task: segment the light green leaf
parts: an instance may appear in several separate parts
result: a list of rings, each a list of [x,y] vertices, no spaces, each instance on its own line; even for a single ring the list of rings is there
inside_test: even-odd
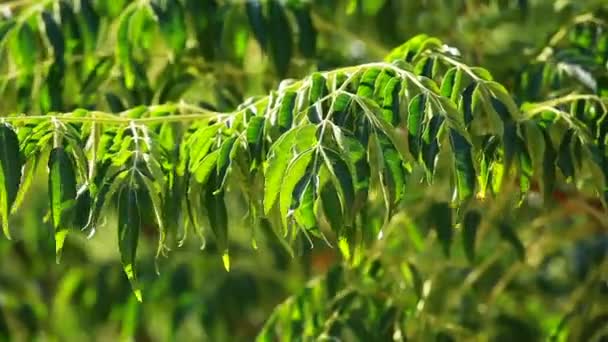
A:
[[[294,191],[299,182],[311,171],[308,168],[314,154],[314,149],[310,149],[298,155],[290,161],[283,178],[280,193],[279,205],[284,227],[288,226],[289,211],[293,200]],[[308,178],[312,177],[309,173]]]
[[[265,171],[264,202],[264,213],[268,214],[274,205],[281,189],[282,181],[289,163],[292,159],[293,155],[292,151],[296,145],[303,146],[305,149],[312,146],[316,140],[315,136],[316,132],[316,126],[311,124],[297,127],[283,134],[272,146],[268,154],[268,162]]]

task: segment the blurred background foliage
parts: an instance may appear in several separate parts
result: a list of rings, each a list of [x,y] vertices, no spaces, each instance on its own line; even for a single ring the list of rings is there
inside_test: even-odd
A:
[[[584,341],[608,337],[608,264],[608,231],[605,211],[594,207],[597,203],[565,186],[550,202],[531,197],[527,206],[518,207],[518,193],[504,190],[499,200],[478,203],[480,233],[486,234],[474,257],[462,227],[456,231],[451,259],[443,257],[443,248],[431,230],[446,203],[441,181],[433,188],[412,183],[404,205],[356,267],[346,266],[336,249],[316,239],[312,250],[306,238],[298,242],[296,258],[289,256],[271,233],[257,232],[258,251],[251,247],[251,231],[244,220],[231,235],[232,270],[225,273],[212,240],[200,251],[200,241],[192,239],[160,261],[160,276],[154,272],[155,229],[144,230],[138,260],[145,301],[138,304],[121,269],[111,216],[91,240],[83,233],[68,241],[61,264],[55,264],[51,225],[40,219],[48,215],[44,182],[37,179],[24,202],[26,207],[12,220],[13,240],[0,239],[0,335],[6,340],[200,340],[221,341],[252,340],[262,330],[259,340],[307,340],[315,338],[350,340],[455,340],[534,341],[547,339]],[[455,0],[226,1],[204,0],[98,1],[94,0],[0,0],[0,113],[41,114],[85,108],[117,112],[140,105],[149,105],[181,100],[219,111],[231,111],[250,97],[266,94],[286,78],[302,78],[314,71],[382,60],[392,49],[420,32],[436,37],[457,50],[468,65],[481,65],[510,90],[518,104],[550,99],[579,88],[606,97],[608,43],[605,24],[595,24],[608,17],[604,0]],[[543,77],[550,68],[558,69],[574,79],[555,87]]]

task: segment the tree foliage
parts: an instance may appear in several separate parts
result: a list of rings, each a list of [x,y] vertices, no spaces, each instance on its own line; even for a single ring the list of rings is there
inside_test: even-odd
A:
[[[534,46],[527,57],[510,47],[501,52],[478,51],[473,43],[450,46],[450,40],[420,33],[374,60],[348,66],[336,59],[324,67],[314,60],[332,61],[323,54],[347,55],[323,28],[323,13],[341,11],[349,18],[375,18],[397,26],[389,12],[408,7],[395,1],[277,2],[248,1],[241,3],[178,0],[97,2],[83,1],[46,1],[34,6],[7,5],[16,12],[0,22],[0,54],[5,60],[0,123],[0,217],[6,238],[16,235],[14,217],[29,209],[25,199],[43,170],[47,178],[48,215],[58,262],[67,240],[109,229],[115,232],[122,267],[139,302],[144,297],[137,267],[141,236],[155,229],[156,271],[162,271],[167,255],[194,237],[211,242],[227,271],[234,262],[235,231],[246,226],[254,249],[260,236],[276,241],[283,253],[296,257],[307,244],[326,244],[339,250],[343,260],[276,308],[261,331],[258,340],[307,338],[372,339],[449,339],[536,340],[542,338],[585,340],[605,336],[608,163],[608,26],[601,15],[606,7],[588,3],[598,14],[581,14],[575,3],[555,15],[569,18],[544,45]],[[470,6],[508,11],[524,17],[538,15],[545,4],[534,7],[526,1],[456,1],[452,6],[471,12]],[[519,54],[514,69],[475,66],[476,62],[511,54]],[[138,304],[133,301],[124,312],[136,315]],[[132,323],[125,316],[124,334],[131,335]],[[396,28],[384,28],[388,40]],[[505,15],[496,15],[495,20],[511,20]],[[103,226],[112,217],[113,227]],[[250,74],[270,75],[255,79]]]

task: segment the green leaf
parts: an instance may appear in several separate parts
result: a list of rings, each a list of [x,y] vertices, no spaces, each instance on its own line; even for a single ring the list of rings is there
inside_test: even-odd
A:
[[[298,206],[294,213],[294,217],[297,223],[308,231],[312,231],[316,232],[317,222],[314,208],[317,196],[317,186],[314,175],[311,175],[304,185],[298,200]]]
[[[210,226],[215,235],[218,247],[222,254],[222,259],[226,270],[230,271],[230,265],[228,239],[228,216],[226,206],[224,199],[224,191],[214,192],[211,190],[214,189],[219,188],[221,180],[215,175],[211,175],[209,182],[209,188],[204,193],[204,204],[206,208]]]
[[[507,241],[514,249],[520,260],[523,261],[525,260],[525,248],[523,244],[513,229],[509,224],[505,223],[499,223],[499,230],[501,238]]]
[[[290,61],[292,56],[293,44],[292,30],[284,9],[282,5],[279,1],[273,0],[269,2],[269,21],[270,49],[272,58],[274,62],[277,73],[280,78],[284,78],[288,72]]]
[[[314,149],[310,149],[298,155],[290,161],[283,178],[281,186],[279,204],[284,227],[288,226],[289,211],[292,207],[292,204],[294,192],[299,182],[308,174],[308,178],[312,177],[310,169],[309,171],[309,165],[314,155]],[[308,180],[304,180],[306,183]]]
[[[357,95],[361,97],[372,98],[374,93],[375,86],[376,80],[382,71],[382,69],[380,68],[373,67],[366,70],[361,78],[359,85],[357,89]]]
[[[308,117],[310,122],[314,123],[318,123],[324,118],[326,114],[323,109],[323,103],[319,102],[328,94],[327,82],[325,78],[321,73],[315,72],[310,76],[311,84],[309,94],[309,104],[311,107],[308,111]]]
[[[397,204],[402,199],[405,192],[406,176],[406,171],[403,166],[400,156],[396,149],[390,145],[385,143],[382,147],[383,158],[385,166],[384,168],[385,178],[388,183],[388,189],[391,195],[392,204]]]
[[[422,94],[417,94],[410,102],[408,109],[408,118],[407,123],[409,150],[417,160],[421,151],[423,128],[423,122],[425,118],[426,104],[426,96]]]
[[[394,77],[389,80],[384,89],[382,112],[384,120],[390,123],[394,126],[398,125],[400,121],[400,110],[399,106],[400,102],[399,94],[401,90],[401,81],[399,77]]]
[[[574,131],[573,129],[568,129],[564,135],[560,144],[559,149],[557,161],[557,165],[560,169],[565,177],[568,178],[574,177],[575,168],[573,159],[572,148],[571,149],[573,139]]]
[[[422,137],[423,144],[422,145],[422,158],[427,170],[427,177],[429,181],[433,179],[435,170],[435,167],[439,150],[438,134],[444,122],[443,116],[436,115],[431,117],[429,123],[425,127]]]
[[[81,89],[81,93],[88,94],[97,92],[99,87],[103,82],[107,80],[113,67],[114,63],[113,59],[109,57],[101,57],[97,63],[89,73],[83,84]]]
[[[325,216],[331,228],[338,237],[342,236],[344,228],[344,221],[343,210],[340,204],[340,200],[338,196],[338,192],[333,182],[329,181],[324,183],[320,194],[322,202],[323,210]]]
[[[131,187],[135,184],[131,186],[124,186],[120,191],[118,195],[118,241],[123,269],[131,285],[135,295],[140,303],[142,300],[142,295],[138,284],[135,266],[139,235],[140,230],[142,226],[142,212],[139,210],[142,204],[138,196],[137,189]]]
[[[154,212],[154,216],[159,230],[159,239],[157,251],[156,255],[157,259],[163,252],[165,248],[166,230],[165,221],[163,213],[163,199],[162,188],[159,188],[157,182],[147,177],[142,175],[140,178],[145,186],[147,195],[151,204]]]
[[[44,24],[46,35],[52,47],[55,63],[63,64],[64,55],[65,49],[65,40],[63,34],[59,25],[55,20],[52,15],[52,14],[45,10],[41,15]]]
[[[333,150],[327,148],[323,148],[322,151],[326,166],[331,176],[331,178],[337,190],[345,217],[352,219],[352,211],[354,203],[354,188],[352,176],[346,163],[338,153]]]
[[[135,85],[136,74],[134,62],[132,58],[131,44],[129,40],[129,30],[131,18],[133,17],[133,10],[127,8],[121,15],[118,25],[118,29],[116,37],[116,56],[118,63],[122,66],[124,75],[125,86],[129,89],[133,89]]]
[[[268,24],[264,16],[262,2],[259,0],[249,0],[245,2],[245,6],[248,19],[250,25],[254,35],[259,44],[262,49],[266,49],[267,40],[266,33],[268,30],[267,26]]]
[[[219,150],[219,153],[217,161],[217,171],[219,186],[215,191],[219,191],[223,188],[227,178],[230,167],[232,163],[232,159],[234,158],[234,154],[236,150],[236,146],[235,143],[238,137],[230,137],[222,143],[222,145]]]
[[[163,8],[157,6],[153,6],[158,19],[161,32],[168,44],[176,55],[180,55],[186,46],[187,36],[187,30],[184,9],[180,2],[176,0],[165,0]]]
[[[76,202],[77,193],[76,176],[72,159],[63,147],[55,147],[50,153],[48,166],[49,170],[48,186],[49,192],[50,208],[52,224],[55,231],[55,241],[57,261],[58,263],[61,257],[61,252],[64,242],[69,230],[73,226],[75,215],[74,209]]]
[[[29,24],[24,23],[17,27],[17,33],[14,37],[13,46],[10,51],[13,53],[13,57],[17,65],[27,74],[31,74],[36,63],[38,48],[36,42],[37,41],[34,32]]]
[[[293,122],[294,114],[294,110],[297,94],[297,92],[291,91],[286,91],[282,98],[281,103],[279,109],[277,122],[281,133],[288,131],[291,127]]]
[[[5,236],[10,240],[9,217],[9,213],[17,198],[21,181],[22,171],[22,157],[20,154],[19,143],[17,135],[13,129],[5,124],[0,124],[0,218]]]
[[[210,153],[202,159],[200,163],[197,164],[193,171],[194,175],[194,179],[201,184],[205,184],[214,170],[217,170],[217,163],[220,153],[219,149]]]
[[[252,169],[257,168],[257,165],[262,162],[262,157],[263,142],[264,132],[265,118],[261,116],[253,116],[250,120],[247,126],[246,133],[247,140],[249,152],[252,159]]]
[[[545,129],[543,131],[545,146],[542,171],[542,188],[544,196],[545,203],[547,203],[551,200],[556,181],[556,164],[557,154],[550,136]]]
[[[450,257],[450,251],[452,240],[453,233],[452,224],[452,211],[447,202],[439,202],[433,204],[430,209],[429,214],[434,227],[436,230],[438,239],[441,244],[444,253],[446,257]]]
[[[294,14],[298,28],[299,37],[298,42],[299,49],[302,55],[307,58],[313,58],[316,54],[317,31],[313,24],[311,13],[310,5],[304,3],[292,10]]]
[[[472,147],[466,139],[453,129],[450,129],[450,138],[453,154],[454,152],[454,166],[456,178],[456,188],[458,199],[461,201],[467,200],[473,196],[475,192],[475,188],[476,172],[473,163],[471,151],[472,151]]]
[[[297,143],[309,147],[315,142],[316,126],[311,124],[297,127],[283,134],[272,146],[268,154],[268,162],[265,171],[264,202],[264,213],[268,214],[274,205],[280,192],[283,178],[290,161],[292,160],[292,150]]]
[[[475,263],[475,244],[478,227],[481,222],[481,214],[476,210],[470,210],[472,211],[467,211],[463,220],[463,235],[462,241],[465,254],[470,263]]]

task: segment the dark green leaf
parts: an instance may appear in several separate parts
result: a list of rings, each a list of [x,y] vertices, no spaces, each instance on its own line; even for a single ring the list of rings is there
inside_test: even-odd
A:
[[[293,49],[292,34],[292,30],[284,9],[282,5],[279,1],[273,0],[269,2],[269,17],[270,51],[279,77],[284,78],[288,71]]]
[[[352,176],[346,163],[338,153],[330,149],[324,148],[322,153],[325,160],[325,164],[330,174],[338,193],[342,207],[346,217],[352,219],[352,210],[354,202],[354,188]]]
[[[509,224],[505,223],[499,223],[499,231],[502,239],[506,240],[514,249],[518,256],[521,261],[525,261],[525,248],[523,244],[513,229]]]
[[[219,154],[217,162],[217,171],[219,186],[216,191],[221,190],[225,184],[229,169],[232,163],[232,158],[233,160],[236,148],[235,143],[238,137],[230,137],[222,143],[222,146],[220,147]]]
[[[476,210],[467,211],[463,220],[463,248],[469,262],[474,263],[475,259],[475,244],[477,233],[478,228],[481,221],[481,214]]]
[[[411,101],[408,108],[408,121],[407,119],[408,136],[409,150],[417,160],[421,151],[423,128],[423,122],[425,117],[426,105],[426,96],[422,94],[417,94]]]
[[[287,131],[291,128],[293,122],[294,114],[294,110],[297,93],[293,91],[286,91],[282,98],[278,114],[278,125],[282,134]]]
[[[248,146],[251,158],[252,158],[252,169],[257,168],[257,165],[261,162],[262,158],[263,140],[264,134],[264,130],[265,118],[261,116],[255,116],[250,119],[247,128],[246,133]]]
[[[10,239],[10,231],[8,223],[9,218],[9,214],[18,194],[21,181],[22,165],[22,157],[20,154],[19,143],[17,135],[12,128],[4,124],[0,124],[0,218],[5,236]]]
[[[247,0],[245,4],[248,20],[254,35],[262,49],[266,49],[267,39],[266,35],[268,31],[266,18],[264,16],[262,2],[259,0]]]
[[[135,266],[139,235],[140,230],[142,227],[142,213],[140,210],[142,204],[138,196],[137,190],[128,186],[124,186],[120,191],[118,195],[118,239],[119,247],[123,269],[127,277],[138,300],[141,301],[142,299],[141,291],[138,286]]]
[[[184,9],[179,1],[175,0],[165,0],[163,9],[157,6],[153,6],[154,9],[159,21],[160,29],[166,41],[176,55],[180,55],[186,46],[187,36],[187,32]]]
[[[77,191],[75,167],[71,157],[62,147],[57,147],[52,150],[49,157],[49,174],[48,183],[51,217],[53,227],[55,231],[55,241],[57,260],[59,262],[61,255],[61,251],[66,237],[69,231],[74,226],[74,208],[76,203]]]
[[[454,166],[456,178],[456,189],[459,200],[463,201],[471,198],[475,191],[476,174],[471,153],[472,148],[468,141],[453,129],[450,129],[450,138],[453,154],[454,152]]]
[[[447,202],[439,202],[432,205],[429,212],[431,221],[433,225],[436,230],[439,241],[443,249],[444,254],[448,257],[450,256],[450,251],[452,240],[453,233],[452,222],[452,211]]]
[[[316,47],[317,33],[312,21],[310,6],[307,4],[302,4],[294,9],[293,11],[298,27],[299,38],[298,41],[299,49],[303,56],[307,58],[314,58],[316,51]]]
[[[222,254],[222,259],[227,272],[230,268],[230,265],[228,239],[228,216],[226,206],[224,200],[224,192],[222,191],[213,193],[212,189],[219,188],[221,180],[215,175],[211,175],[209,182],[209,189],[205,191],[204,204],[207,210],[209,223],[218,243],[218,247]]]
[[[62,64],[64,56],[65,48],[65,40],[63,34],[59,25],[48,11],[44,10],[41,15],[45,26],[45,31],[48,39],[53,49],[54,58],[56,63]]]
[[[311,106],[308,111],[308,116],[309,120],[313,123],[317,123],[321,121],[325,116],[323,108],[323,103],[319,102],[328,94],[328,90],[325,77],[321,74],[316,72],[311,75],[311,84],[309,94],[309,105]]]
[[[398,125],[400,121],[400,106],[399,108],[400,101],[399,94],[401,90],[401,81],[398,77],[394,77],[388,81],[384,91],[384,97],[382,110],[383,118],[394,126]]]

